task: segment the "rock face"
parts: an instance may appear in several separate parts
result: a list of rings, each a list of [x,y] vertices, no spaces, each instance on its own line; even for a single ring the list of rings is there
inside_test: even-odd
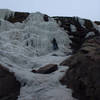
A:
[[[60,26],[60,27],[64,28],[64,29],[68,34],[69,35],[72,42],[70,45],[72,50],[73,50],[73,53],[76,53],[81,47],[81,46],[88,37],[91,31],[93,34],[91,35],[95,35],[93,36],[98,35],[100,34],[96,27],[97,25],[93,22],[87,19],[83,19],[76,17],[54,17],[54,18]]]
[[[44,21],[48,22],[49,21],[48,17],[50,17],[48,15],[44,15],[43,19],[44,17]]]
[[[72,56],[67,60],[66,60],[60,64],[63,65],[68,65],[69,67],[69,68],[65,75],[60,81],[61,83],[66,85],[73,90],[73,96],[79,99],[80,100],[100,100],[100,37],[95,37],[91,39],[90,39],[85,42],[80,50],[76,54]]]
[[[29,13],[21,12],[15,12],[14,15],[9,16],[11,17],[5,18],[5,19],[10,22],[13,23],[19,22],[22,23],[29,15]]]
[[[94,22],[98,25],[100,25],[100,21],[96,21]]]
[[[17,100],[17,98],[20,92],[20,84],[16,79],[13,73],[9,72],[8,69],[4,68],[1,64],[0,66],[0,100]]]
[[[31,71],[35,73],[45,74],[49,74],[57,70],[58,68],[56,64],[49,64],[47,65],[43,67],[42,67],[36,71],[35,70]]]

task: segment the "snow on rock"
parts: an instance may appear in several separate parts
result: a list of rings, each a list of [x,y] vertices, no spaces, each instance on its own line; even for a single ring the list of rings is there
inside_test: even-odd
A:
[[[67,36],[66,32],[65,32],[59,28],[59,27],[53,19],[49,20],[49,22],[44,22],[43,18],[43,14],[39,13],[32,13],[34,14],[30,14],[28,18],[23,22],[25,23],[12,24],[6,21],[1,22],[0,28],[0,32],[1,32],[0,34],[2,34],[4,35],[0,36],[1,37],[4,39],[6,36],[7,43],[8,45],[8,41],[11,45],[18,47],[19,47],[19,45],[24,49],[26,50],[23,50],[28,52],[26,53],[25,54],[33,56],[36,55],[42,55],[47,54],[53,51],[53,46],[52,41],[55,37],[56,40],[60,51],[65,52],[63,51],[67,51],[69,50],[70,52],[69,45],[70,41],[68,36]],[[18,27],[19,26],[21,27]]]
[[[76,32],[77,31],[77,27],[76,29],[75,25],[70,24],[71,32]]]
[[[0,19],[4,19],[7,18],[12,15],[13,17],[14,13],[14,12],[8,9],[0,9]]]
[[[94,32],[90,32],[84,37],[87,38],[91,36],[95,36],[95,33]]]
[[[59,66],[59,70],[48,75],[44,75],[32,73],[32,69],[37,69],[45,65],[50,63],[59,65],[59,63],[63,61],[65,59],[66,55],[66,54],[71,52],[69,44],[71,42],[68,36],[65,31],[60,28],[53,18],[49,18],[48,22],[45,22],[43,18],[44,15],[40,13],[39,12],[30,14],[26,20],[22,23],[15,23],[13,24],[9,22],[4,20],[4,17],[11,14],[9,10],[6,14],[6,10],[4,10],[4,11],[0,13],[3,13],[3,17],[0,17],[0,63],[8,68],[9,68],[10,71],[15,73],[16,77],[21,83],[21,88],[20,95],[18,99],[19,100],[62,100],[75,100],[71,95],[71,90],[67,89],[59,83],[59,79],[63,76],[64,72],[67,68],[68,67]],[[55,38],[56,39],[59,49],[55,51],[53,49],[53,45],[51,41]]]
[[[85,20],[78,17],[75,18],[77,18],[79,22],[82,27],[86,27],[83,25],[85,24]]]

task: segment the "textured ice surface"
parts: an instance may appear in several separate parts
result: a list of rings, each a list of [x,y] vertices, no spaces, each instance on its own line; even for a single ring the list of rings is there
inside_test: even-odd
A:
[[[14,12],[8,9],[0,9],[0,19],[4,19],[7,18],[12,15],[13,17],[14,13]]]
[[[18,100],[64,100],[74,100],[71,95],[71,90],[67,89],[66,87],[61,85],[59,82],[59,80],[65,72],[66,68],[68,67],[59,66],[59,70],[53,73],[47,75],[37,74],[31,73],[32,69],[37,69],[47,64],[57,64],[61,63],[67,56],[65,54],[71,52],[69,44],[71,42],[68,36],[65,31],[61,29],[55,21],[51,18],[50,17],[48,22],[43,21],[43,14],[39,13],[40,12],[30,14],[28,18],[22,23],[17,23],[13,24],[9,22],[4,20],[4,18],[7,13],[7,16],[11,14],[10,10],[9,12],[4,11],[2,16],[0,18],[0,63],[10,69],[10,71],[14,72],[16,77],[21,83],[22,87],[21,88],[20,96],[19,96]],[[59,49],[56,51],[53,50],[53,46],[52,41],[54,38],[56,39]],[[1,11],[0,11],[1,14],[3,12]]]

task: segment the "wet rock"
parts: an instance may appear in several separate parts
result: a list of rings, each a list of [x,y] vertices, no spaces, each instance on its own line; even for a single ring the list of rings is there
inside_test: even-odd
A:
[[[60,81],[62,84],[66,85],[73,90],[73,96],[79,99],[80,100],[100,100],[100,37],[95,37],[93,38],[88,40],[84,43],[82,47],[78,52],[79,53],[77,53],[69,58],[69,59],[62,62],[61,65],[65,65],[70,67],[69,68],[64,76]]]
[[[49,74],[57,70],[58,68],[59,67],[55,64],[50,64],[46,65],[47,66],[42,67],[36,71],[36,70],[31,71],[35,73],[45,74]]]
[[[14,73],[9,72],[9,70],[5,68],[1,65],[0,66],[0,100],[17,100],[17,98],[20,92],[20,84],[16,79],[14,75]]]

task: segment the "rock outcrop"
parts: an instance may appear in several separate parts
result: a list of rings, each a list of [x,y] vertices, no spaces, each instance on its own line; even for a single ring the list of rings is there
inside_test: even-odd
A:
[[[55,64],[49,64],[45,66],[40,68],[41,69],[35,70],[31,71],[35,73],[45,74],[49,74],[57,70],[58,68],[59,67]]]
[[[97,25],[93,22],[87,19],[83,19],[76,17],[53,17],[57,22],[60,26],[60,27],[64,28],[64,29],[69,36],[71,41],[73,42],[70,44],[71,48],[73,51],[73,53],[75,53],[79,50],[86,39],[91,36],[95,36],[100,35],[100,33],[97,28]]]
[[[100,21],[96,21],[94,22],[98,25],[100,25]]]
[[[14,73],[9,72],[9,70],[1,65],[0,66],[0,100],[17,100],[17,98],[20,92],[20,82],[17,81],[14,75]]]
[[[12,23],[20,22],[21,24],[29,15],[29,13],[25,12],[27,13],[23,12],[15,12],[14,15],[12,15],[4,19]]]
[[[48,15],[44,15],[43,19],[44,17],[44,21],[48,22],[49,20],[49,16]]]
[[[81,49],[76,54],[72,56],[67,60],[64,61],[60,64],[65,66],[67,66],[65,65],[69,66],[69,68],[65,75],[60,81],[61,83],[66,85],[73,90],[73,96],[79,99],[80,100],[100,100],[100,38],[99,36],[88,40],[83,44]]]

